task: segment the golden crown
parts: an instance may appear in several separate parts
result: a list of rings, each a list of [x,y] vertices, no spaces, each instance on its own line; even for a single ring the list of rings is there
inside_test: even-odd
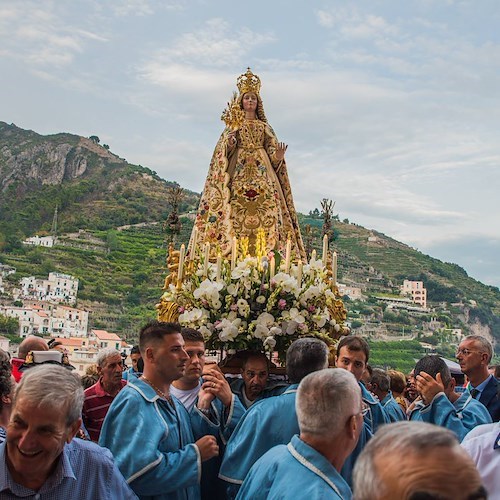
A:
[[[237,82],[237,86],[241,95],[249,92],[253,92],[259,94],[261,86],[261,80],[257,75],[253,74],[249,67],[246,72],[238,77]]]

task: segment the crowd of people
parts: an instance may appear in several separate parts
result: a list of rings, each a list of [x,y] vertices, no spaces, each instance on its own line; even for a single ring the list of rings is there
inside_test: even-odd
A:
[[[362,337],[346,336],[338,343],[333,368],[327,344],[315,338],[301,338],[292,343],[286,354],[286,378],[273,378],[269,357],[260,352],[245,352],[239,376],[227,377],[215,363],[205,363],[205,345],[202,333],[176,324],[153,321],[141,328],[138,345],[131,352],[132,367],[125,369],[119,351],[104,348],[98,355],[95,371],[79,378],[62,359],[39,355],[50,350],[46,341],[37,337],[27,337],[20,345],[17,359],[0,353],[0,498],[75,499],[270,499],[274,498],[409,499],[465,499],[500,498],[500,384],[496,367],[490,367],[493,347],[487,339],[474,335],[464,338],[455,352],[461,373],[453,373],[443,358],[430,354],[417,361],[410,375],[369,366],[370,347]]]

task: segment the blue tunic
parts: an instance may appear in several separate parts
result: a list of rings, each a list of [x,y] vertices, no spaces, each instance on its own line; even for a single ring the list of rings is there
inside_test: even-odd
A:
[[[194,437],[189,414],[181,403],[173,397],[175,409],[157,395],[152,387],[140,379],[131,378],[128,383],[119,393],[111,405],[103,424],[99,444],[109,449],[115,457],[116,464],[134,492],[142,499],[150,499],[195,500],[200,498],[201,458],[198,448],[194,443]]]
[[[195,403],[191,411],[191,421],[196,428],[201,430],[204,435],[209,434],[216,437],[219,447],[219,456],[215,457],[202,463],[201,494],[201,498],[206,500],[221,499],[225,498],[226,483],[218,478],[220,468],[226,444],[239,421],[245,412],[245,409],[238,398],[233,394],[230,406],[226,408],[219,399],[213,400],[211,404],[210,413],[208,417],[199,411]]]
[[[400,405],[396,401],[392,395],[390,390],[387,395],[381,402],[381,404],[387,417],[389,418],[390,422],[394,422],[403,421],[407,420],[406,416]]]
[[[410,416],[410,420],[419,420],[447,428],[455,433],[461,442],[468,432],[478,425],[484,424],[492,422],[490,414],[484,405],[473,398],[467,389],[453,404],[443,392],[437,394],[428,406],[418,402]]]
[[[350,488],[338,472],[325,457],[304,442],[297,436],[293,436],[288,445],[280,445],[273,448],[257,461],[250,471],[239,491],[237,499],[245,500],[250,499],[254,500],[293,499],[301,498],[309,500],[332,499],[339,499],[350,500],[352,495]]]
[[[288,443],[293,436],[299,433],[299,428],[295,408],[296,395],[298,383],[290,386],[283,394],[258,401],[248,409],[241,419],[227,444],[220,471],[219,477],[234,486],[227,489],[231,499],[253,465],[260,457],[274,446]]]
[[[367,404],[369,409],[367,413],[364,418],[365,423],[367,424],[372,434],[376,434],[375,433],[382,424],[390,423],[390,419],[386,414],[379,401],[367,390],[363,384],[359,383],[361,389],[363,401]]]

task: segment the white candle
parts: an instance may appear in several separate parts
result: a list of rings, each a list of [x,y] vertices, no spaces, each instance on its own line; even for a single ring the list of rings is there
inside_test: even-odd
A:
[[[332,257],[332,279],[335,286],[337,283],[337,254],[334,250]]]
[[[178,271],[178,275],[177,277],[179,282],[183,281],[182,280],[183,274],[183,268],[185,256],[185,246],[183,243],[180,248],[179,264]]]
[[[231,270],[234,270],[235,266],[236,268],[237,250],[237,238],[235,237],[233,237],[232,241],[231,260]]]
[[[289,273],[290,268],[291,250],[291,241],[289,237],[286,244],[285,267],[285,273]]]
[[[328,237],[326,233],[323,238],[323,245],[322,262],[325,267],[327,265],[328,249]]]
[[[273,278],[275,274],[275,261],[274,254],[271,258],[270,263],[270,278]]]
[[[219,252],[217,257],[216,272],[216,281],[219,281],[221,276],[222,257],[220,253]]]
[[[312,250],[311,255],[310,262],[311,264],[311,262],[316,260],[316,250]]]
[[[207,243],[205,243],[204,254],[204,262],[203,275],[206,276],[208,275],[208,269],[210,250],[210,245],[207,241]]]
[[[300,288],[301,284],[303,268],[302,260],[300,260],[298,261],[297,270],[297,281]]]
[[[192,242],[190,252],[190,259],[191,261],[194,260],[196,251],[197,239],[198,235],[198,231],[196,227],[195,226],[192,235]]]

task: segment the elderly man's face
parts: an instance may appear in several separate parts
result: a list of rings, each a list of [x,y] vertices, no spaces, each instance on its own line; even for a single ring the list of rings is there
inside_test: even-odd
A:
[[[42,407],[32,404],[21,394],[19,398],[14,405],[7,431],[7,445],[6,450],[8,467],[14,480],[19,483],[32,489],[38,489],[45,481],[52,471],[53,465],[61,453],[65,444],[70,442],[76,434],[81,424],[80,418],[72,426],[67,425],[65,411],[48,407]]]
[[[478,500],[486,497],[478,494],[481,490],[481,479],[472,461],[465,451],[458,445],[452,448],[436,446],[424,454],[418,453],[411,453],[404,455],[379,453],[375,458],[374,464],[381,482],[384,486],[382,496],[373,495],[375,499],[386,498],[408,500],[415,498],[438,498],[444,500],[466,500],[471,499]]]
[[[98,372],[102,378],[102,382],[104,386],[109,387],[121,386],[122,372],[122,360],[120,354],[115,354],[106,358],[103,366],[98,368]]]
[[[247,398],[252,401],[257,398],[266,386],[269,374],[268,371],[267,360],[260,358],[249,358],[243,368],[242,378],[243,378],[245,385],[245,391]]]

